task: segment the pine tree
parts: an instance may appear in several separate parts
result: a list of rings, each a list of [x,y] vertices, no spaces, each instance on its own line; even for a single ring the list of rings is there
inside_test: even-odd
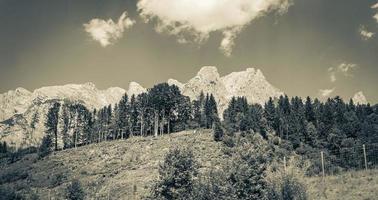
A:
[[[0,153],[7,153],[8,151],[8,149],[6,141],[2,141],[4,142],[0,143]]]
[[[137,125],[138,118],[137,105],[135,95],[132,95],[130,99],[128,112],[129,118],[129,122],[128,122],[131,136],[132,135],[134,135],[134,130]]]
[[[276,109],[272,98],[270,97],[267,103],[265,104],[264,115],[267,121],[267,126],[274,129],[275,127],[276,129],[275,122],[277,116],[276,115]]]
[[[312,122],[314,123],[315,121],[315,114],[312,102],[310,97],[308,96],[307,96],[305,104],[305,113],[307,121]]]
[[[128,112],[129,106],[127,93],[126,95],[125,93],[118,104],[118,112],[117,116],[118,116],[117,123],[118,125],[116,126],[125,132],[123,133],[126,133],[127,127],[130,125],[128,124],[129,114]]]
[[[58,150],[58,117],[60,106],[61,106],[60,103],[56,102],[55,102],[51,108],[49,110],[47,115],[47,119],[45,124],[46,128],[46,134],[49,135],[49,134],[53,135],[54,139],[55,150]]]
[[[216,142],[221,141],[222,141],[224,133],[220,123],[219,122],[215,122],[217,123],[214,123],[213,130],[213,132],[214,136],[213,134],[214,139]]]
[[[140,133],[142,136],[145,135],[145,131],[146,121],[148,121],[148,114],[147,116],[148,110],[148,94],[146,93],[142,93],[137,96],[137,105],[138,119],[140,126]]]
[[[152,189],[152,194],[151,199],[189,199],[193,191],[194,185],[194,178],[198,172],[196,163],[194,159],[194,155],[190,149],[182,148],[172,148],[165,157],[164,161],[159,167],[159,179]]]
[[[48,155],[52,152],[53,145],[52,138],[50,134],[47,134],[43,137],[42,142],[39,148],[38,154],[39,158],[42,158]]]
[[[206,123],[206,128],[211,128],[213,124],[214,123],[218,121],[219,121],[217,109],[217,104],[216,104],[214,96],[212,94],[208,95],[207,93],[206,97],[204,111],[205,109]]]
[[[83,200],[85,198],[85,194],[80,182],[77,180],[73,180],[71,184],[67,187],[67,191],[66,198],[69,200]]]
[[[266,142],[260,135],[254,134],[256,135],[250,135],[246,138],[242,138],[239,140],[232,156],[232,161],[227,173],[227,180],[230,184],[231,188],[231,192],[237,197],[231,199],[246,199],[255,200],[266,199],[267,195],[267,183],[264,176],[267,165],[268,160],[269,150]]]

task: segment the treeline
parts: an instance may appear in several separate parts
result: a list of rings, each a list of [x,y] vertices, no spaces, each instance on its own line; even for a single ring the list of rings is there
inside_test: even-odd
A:
[[[150,89],[145,93],[129,96],[126,93],[119,102],[113,106],[109,105],[98,110],[90,111],[84,106],[80,104],[66,104],[54,103],[47,114],[46,129],[46,134],[41,147],[43,152],[50,151],[51,147],[56,150],[70,148],[102,141],[118,139],[126,139],[132,136],[143,136],[152,135],[156,136],[189,129],[200,128],[211,128],[214,122],[219,122],[216,102],[212,94],[207,94],[201,93],[198,100],[190,101],[189,97],[182,95],[178,87],[174,85],[169,85],[166,83],[161,83]]]
[[[378,106],[362,105],[356,104],[351,100],[347,103],[343,101],[340,97],[330,98],[324,102],[320,102],[317,98],[313,100],[308,96],[304,102],[300,97],[295,97],[281,96],[276,100],[271,99],[263,106],[256,104],[248,104],[246,98],[242,97],[233,98],[224,113],[224,120],[223,125],[229,133],[240,132],[250,130],[260,133],[265,138],[268,133],[272,133],[282,139],[290,142],[288,149],[293,150],[298,154],[308,156],[316,152],[324,151],[329,156],[334,156],[341,167],[356,167],[362,159],[352,161],[340,160],[340,155],[348,153],[352,148],[359,147],[362,157],[362,144],[371,144],[378,143]],[[367,151],[368,155],[375,153]]]

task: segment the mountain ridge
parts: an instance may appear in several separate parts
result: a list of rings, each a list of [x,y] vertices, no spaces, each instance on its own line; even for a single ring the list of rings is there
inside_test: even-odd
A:
[[[0,95],[0,141],[6,141],[8,145],[20,148],[31,146],[38,146],[44,135],[45,129],[44,125],[46,116],[49,109],[53,103],[58,102],[67,107],[78,102],[90,110],[99,109],[108,105],[113,105],[119,102],[124,94],[131,96],[147,92],[147,89],[143,87],[137,82],[131,81],[127,90],[119,87],[112,87],[102,90],[97,89],[95,85],[90,82],[82,84],[69,84],[58,86],[50,86],[42,87],[31,92],[23,88],[19,88]],[[245,96],[249,103],[258,103],[262,105],[271,97],[276,98],[284,94],[269,83],[259,69],[249,68],[243,71],[234,72],[221,77],[216,66],[204,66],[199,70],[197,74],[186,83],[182,83],[174,79],[167,79],[168,85],[176,85],[181,91],[183,95],[188,96],[191,100],[195,100],[200,96],[201,92],[212,94],[218,106],[218,114],[222,119],[222,114],[233,96]]]

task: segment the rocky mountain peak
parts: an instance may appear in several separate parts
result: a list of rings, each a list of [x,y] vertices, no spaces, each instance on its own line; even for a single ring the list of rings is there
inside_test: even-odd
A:
[[[144,87],[142,87],[139,83],[135,82],[133,82],[133,81],[129,83],[129,87],[127,91],[127,95],[130,97],[133,95],[137,96],[138,95],[147,91]]]
[[[197,74],[197,77],[199,77],[206,80],[214,80],[220,77],[220,76],[216,67],[214,66],[204,66],[204,68],[203,66]]]
[[[355,94],[354,95],[352,98],[353,102],[356,104],[367,104],[368,102],[365,96],[362,91],[360,91]]]
[[[184,84],[174,79],[168,79],[167,83],[169,84],[167,85],[176,85],[181,91],[182,89],[184,85]]]

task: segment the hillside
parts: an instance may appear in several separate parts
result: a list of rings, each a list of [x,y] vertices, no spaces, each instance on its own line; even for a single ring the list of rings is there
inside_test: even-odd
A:
[[[29,187],[39,195],[43,199],[47,199],[49,194],[56,199],[60,199],[68,183],[75,178],[79,178],[90,199],[97,197],[104,199],[109,193],[112,199],[133,199],[134,188],[135,190],[135,199],[138,199],[148,192],[151,181],[157,178],[159,162],[163,160],[164,156],[171,146],[190,146],[193,150],[197,159],[201,165],[201,170],[205,170],[212,166],[216,166],[222,162],[222,155],[220,143],[215,143],[209,131],[205,130],[194,134],[193,131],[189,131],[162,136],[158,138],[148,137],[143,138],[137,137],[122,141],[121,140],[89,145],[83,147],[56,152],[43,160],[36,160],[36,155],[26,157],[15,163],[5,166],[1,166],[0,175],[0,180],[3,182],[6,178],[8,173],[12,182],[8,185],[22,192],[27,192],[25,188]]]
[[[109,199],[140,199],[148,193],[152,182],[158,177],[158,170],[159,162],[163,161],[164,156],[172,146],[188,146],[193,149],[196,159],[199,163],[201,171],[207,170],[212,166],[218,166],[225,163],[221,143],[214,142],[211,131],[207,130],[196,131],[186,131],[162,136],[158,138],[150,137],[136,137],[123,141],[119,140],[94,144],[72,149],[56,152],[42,160],[37,160],[35,154],[25,157],[21,160],[9,165],[0,164],[0,185],[12,187],[22,193],[36,193],[42,199],[48,199],[49,195],[54,199],[61,199],[68,184],[75,178],[80,180],[87,194],[87,199],[107,199],[109,194]],[[374,199],[378,182],[378,174],[375,170],[367,172],[350,172],[337,176],[328,176],[324,183],[320,178],[314,177],[303,180],[307,185],[310,199]],[[31,191],[26,188],[30,187]]]

